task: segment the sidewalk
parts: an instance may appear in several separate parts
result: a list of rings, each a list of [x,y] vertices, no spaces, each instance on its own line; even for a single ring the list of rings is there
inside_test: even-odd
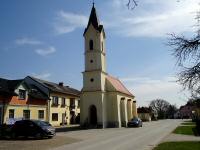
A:
[[[173,133],[171,133],[163,139],[162,142],[169,142],[184,141],[200,141],[200,136],[190,135],[179,134]],[[184,119],[184,122],[183,121],[178,125],[181,126],[194,126],[192,125],[182,124],[182,123],[186,122],[185,121]],[[190,120],[186,120],[187,121],[188,121]]]
[[[80,126],[79,124],[75,124],[73,125],[68,125],[56,127],[55,126],[56,132],[67,132],[72,131],[83,130]]]
[[[200,136],[187,135],[177,134],[172,133],[170,134],[161,141],[164,142],[169,142],[184,141],[200,141]]]

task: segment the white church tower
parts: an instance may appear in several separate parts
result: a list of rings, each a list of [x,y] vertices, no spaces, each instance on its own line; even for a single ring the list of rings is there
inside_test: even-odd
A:
[[[136,102],[133,95],[131,94],[119,80],[111,76],[106,73],[106,61],[105,38],[106,38],[104,30],[103,25],[100,25],[97,15],[96,10],[93,3],[93,5],[89,19],[88,24],[83,34],[85,42],[85,49],[84,53],[85,59],[85,69],[83,73],[83,86],[81,94],[81,101],[80,99],[81,105],[80,120],[81,126],[105,128],[106,127],[117,127],[126,126],[128,120],[130,120],[133,116],[137,116],[136,107]]]
[[[93,5],[90,16],[89,21],[84,33],[85,43],[85,70],[83,73],[83,86],[81,98],[82,102],[81,103],[82,108],[81,113],[81,123],[88,123],[91,125],[96,125],[100,127],[104,127],[105,117],[104,109],[105,97],[105,84],[106,72],[105,51],[105,33],[102,25],[99,24],[99,22],[94,5]]]

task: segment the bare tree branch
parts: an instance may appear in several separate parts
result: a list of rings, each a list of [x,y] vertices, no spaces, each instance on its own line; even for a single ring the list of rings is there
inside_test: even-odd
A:
[[[200,25],[199,27],[200,21],[200,12],[197,12],[197,15],[195,19],[197,20],[197,30],[195,34],[192,38],[186,38],[183,36],[178,36],[174,34],[170,34],[170,38],[168,44],[168,45],[173,47],[173,51],[172,55],[177,59],[177,63],[179,67],[180,66],[182,70],[178,75],[179,78],[178,81],[182,86],[183,84],[184,89],[188,89],[190,90],[192,95],[200,95]]]
[[[200,42],[200,36],[198,35],[195,37],[191,39],[187,39],[183,36],[177,36],[174,34],[170,34],[171,36],[170,41],[169,39],[168,45],[175,47],[172,55],[174,55],[177,60],[178,65],[183,66],[183,62],[184,62],[190,58],[192,58],[192,60],[199,61],[200,57],[200,52],[199,48]]]
[[[133,10],[137,5],[138,7],[138,1],[134,0],[128,0],[128,3],[126,4],[128,8],[129,9]]]
[[[179,79],[178,81],[182,84],[184,88],[186,88],[190,90],[194,93],[194,92],[198,92],[199,94],[200,90],[200,62],[198,63],[194,66],[190,68],[186,68],[181,72],[179,74]]]

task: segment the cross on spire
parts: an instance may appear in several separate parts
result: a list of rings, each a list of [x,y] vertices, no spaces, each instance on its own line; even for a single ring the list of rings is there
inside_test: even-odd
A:
[[[95,3],[94,0],[93,1],[93,8]]]

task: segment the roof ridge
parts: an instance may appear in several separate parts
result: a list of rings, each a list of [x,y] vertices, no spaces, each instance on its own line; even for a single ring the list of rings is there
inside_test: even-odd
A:
[[[41,80],[32,76],[27,76],[29,77],[35,81],[41,84],[45,87],[49,89],[50,88],[43,83],[37,80]]]
[[[76,92],[80,92],[79,90],[72,88],[69,86],[68,87],[64,85],[65,86],[60,86],[59,84],[52,82],[44,80],[29,76],[31,78],[37,82],[41,84],[50,90],[53,91],[64,93],[66,93],[67,91],[68,94],[77,95]]]

